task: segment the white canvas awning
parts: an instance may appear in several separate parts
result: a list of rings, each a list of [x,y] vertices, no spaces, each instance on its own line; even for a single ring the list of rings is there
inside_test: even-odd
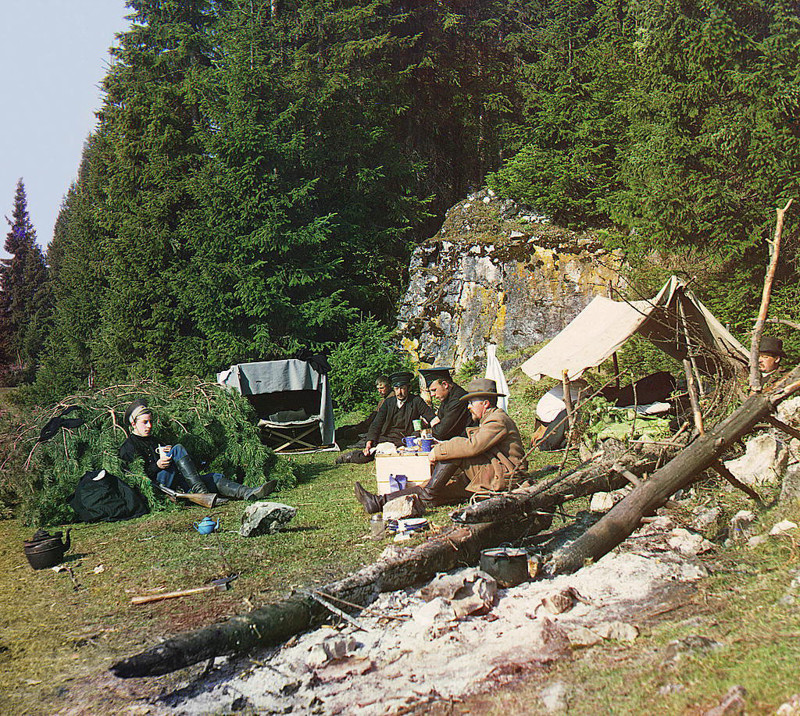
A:
[[[673,276],[653,299],[629,302],[616,301],[598,296],[568,325],[543,348],[522,365],[522,370],[535,381],[546,375],[561,381],[565,369],[571,381],[579,378],[585,370],[598,366],[613,354],[633,335],[638,332],[675,359],[680,360],[687,356],[684,321],[691,341],[697,350],[696,361],[700,372],[712,376],[719,365],[719,355],[730,365],[747,366],[748,352],[691,292],[679,278]]]

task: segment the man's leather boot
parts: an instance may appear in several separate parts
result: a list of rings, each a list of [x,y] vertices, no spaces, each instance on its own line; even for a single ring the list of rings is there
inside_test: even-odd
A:
[[[186,455],[174,462],[181,474],[189,485],[189,492],[194,493],[210,493],[209,488],[200,476],[190,456]]]
[[[218,480],[216,484],[217,490],[222,496],[237,499],[253,501],[265,498],[274,491],[277,485],[277,480],[270,480],[263,484],[257,487],[248,487],[236,482],[223,477]]]
[[[418,493],[425,507],[438,506],[446,503],[439,500],[442,491],[458,469],[458,463],[445,461],[435,463],[432,475],[428,482],[420,489]]]
[[[368,514],[374,514],[382,511],[383,506],[387,500],[385,495],[378,495],[371,493],[364,488],[359,482],[355,482],[354,487],[355,498],[360,502]]]

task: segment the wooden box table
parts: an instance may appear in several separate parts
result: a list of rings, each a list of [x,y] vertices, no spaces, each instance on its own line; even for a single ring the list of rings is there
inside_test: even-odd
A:
[[[389,479],[390,475],[405,475],[407,479],[407,486],[423,486],[431,477],[431,464],[429,460],[429,453],[415,452],[401,452],[403,453],[376,454],[375,459],[377,482],[377,494],[386,494],[391,491]]]

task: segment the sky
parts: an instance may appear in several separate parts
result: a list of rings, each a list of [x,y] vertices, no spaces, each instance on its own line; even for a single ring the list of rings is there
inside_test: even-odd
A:
[[[102,105],[100,85],[111,61],[107,50],[115,43],[115,34],[127,30],[125,0],[0,0],[0,141],[0,257],[8,257],[1,247],[9,228],[4,218],[11,215],[17,182],[22,177],[26,188],[29,214],[43,249],[51,240],[60,205],[71,183],[76,179],[84,142],[96,125],[95,111]]]

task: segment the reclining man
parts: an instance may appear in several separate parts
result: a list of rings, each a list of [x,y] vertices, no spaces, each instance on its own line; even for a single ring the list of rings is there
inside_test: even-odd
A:
[[[449,366],[440,368],[420,369],[420,373],[423,377],[430,392],[440,402],[435,417],[430,423],[433,437],[439,441],[446,440],[452,437],[466,435],[466,429],[472,419],[466,403],[460,399],[466,394],[465,390],[453,381]]]
[[[143,400],[137,400],[130,404],[125,413],[124,420],[130,431],[130,435],[119,448],[119,456],[126,465],[139,456],[143,459],[145,473],[150,480],[177,491],[199,493],[217,493],[225,497],[246,500],[258,500],[266,497],[273,492],[277,484],[277,480],[271,480],[255,488],[248,487],[228,479],[218,473],[199,475],[191,458],[182,445],[162,446],[163,456],[159,451],[159,442],[153,434],[153,413]]]
[[[336,464],[347,463],[363,464],[374,460],[374,449],[380,442],[391,442],[398,446],[402,444],[403,437],[413,435],[413,421],[424,418],[428,423],[434,419],[435,414],[431,407],[419,396],[410,394],[410,385],[413,375],[408,372],[393,373],[389,378],[395,393],[386,398],[381,405],[367,433],[367,440],[365,448],[340,455],[336,460]]]
[[[497,398],[503,395],[498,393],[495,381],[488,379],[475,379],[467,386],[467,393],[462,397],[478,427],[467,427],[467,437],[455,437],[436,445],[430,455],[433,471],[430,479],[423,488],[415,486],[384,495],[375,495],[364,489],[359,483],[355,482],[355,496],[369,514],[380,512],[387,501],[403,495],[417,494],[426,507],[463,502],[476,492],[503,490],[522,479],[527,468],[522,441],[516,424],[504,411],[497,407]]]

